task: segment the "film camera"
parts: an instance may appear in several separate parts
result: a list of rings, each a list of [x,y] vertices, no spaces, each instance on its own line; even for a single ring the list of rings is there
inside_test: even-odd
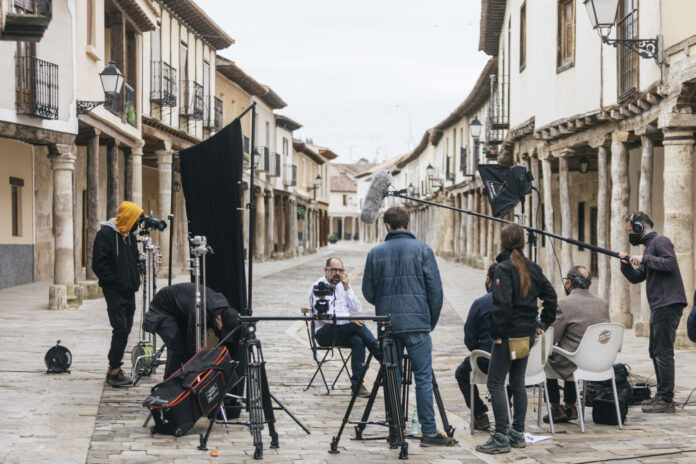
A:
[[[162,231],[166,229],[167,225],[166,221],[156,218],[151,216],[143,215],[139,221],[141,230],[140,233],[142,235],[149,233],[153,229],[157,230]]]
[[[313,294],[316,298],[314,309],[318,318],[328,318],[329,300],[325,298],[334,294],[334,287],[322,281],[321,280],[318,284],[314,285],[312,290]]]

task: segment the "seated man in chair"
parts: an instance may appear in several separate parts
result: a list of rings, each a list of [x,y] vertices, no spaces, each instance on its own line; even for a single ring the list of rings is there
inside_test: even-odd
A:
[[[163,378],[167,378],[196,354],[196,320],[195,283],[181,283],[162,288],[156,294],[150,304],[149,311],[144,315],[143,330],[150,333],[157,333],[167,345],[167,361]],[[228,301],[224,295],[207,288],[206,293],[207,328],[212,329],[220,340],[224,339],[229,333],[240,325],[239,313],[229,305]],[[230,356],[235,359],[235,335],[226,340],[225,345],[230,352]],[[204,289],[201,285],[201,299]],[[206,344],[205,338],[201,343]]]
[[[558,300],[556,319],[552,326],[554,330],[554,344],[567,351],[574,352],[578,347],[588,327],[599,323],[610,322],[609,309],[607,301],[593,295],[588,290],[591,284],[591,274],[584,266],[573,266],[568,272],[564,282],[564,287],[567,297]],[[554,422],[564,422],[577,419],[576,391],[572,377],[576,367],[570,360],[558,354],[553,353],[548,360],[548,364],[564,381],[564,407],[560,403],[560,394],[558,381],[554,379],[547,379],[547,385],[552,417]],[[548,422],[548,416],[544,416],[544,422]]]
[[[339,345],[351,347],[351,382],[353,390],[357,388],[360,397],[369,397],[370,393],[363,385],[359,385],[363,364],[365,360],[365,348],[369,349],[372,355],[379,359],[381,357],[374,337],[363,321],[337,321],[335,322],[318,320],[315,324],[315,340],[322,346],[332,346]],[[329,258],[324,269],[324,276],[317,281],[309,292],[309,307],[313,314],[316,314],[315,307],[316,298],[313,291],[313,287],[322,283],[333,288],[333,295],[328,297],[328,305],[327,316],[349,317],[358,315],[362,310],[362,306],[349,283],[350,279],[344,268],[342,260],[338,258]]]

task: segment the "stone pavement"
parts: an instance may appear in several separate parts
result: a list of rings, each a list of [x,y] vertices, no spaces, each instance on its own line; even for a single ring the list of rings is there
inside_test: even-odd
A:
[[[0,463],[49,462],[175,462],[251,462],[253,446],[248,428],[236,425],[226,429],[216,426],[208,445],[219,452],[219,457],[197,450],[198,433],[204,431],[207,421],[201,420],[187,437],[151,436],[142,426],[147,414],[141,403],[159,377],[145,378],[136,388],[126,389],[103,387],[110,331],[103,300],[86,301],[80,309],[55,312],[46,311],[47,284],[40,283],[0,290],[0,374]],[[583,435],[576,424],[558,424],[555,437],[509,454],[495,457],[478,454],[472,449],[488,437],[482,432],[470,436],[468,424],[469,414],[452,373],[467,353],[462,341],[463,323],[472,300],[483,293],[483,272],[440,259],[446,301],[440,322],[433,334],[434,366],[450,422],[455,426],[460,445],[451,449],[421,448],[412,440],[409,448],[410,462],[457,463],[481,462],[552,463],[609,462],[696,462],[696,453],[672,454],[649,458],[631,458],[696,449],[694,407],[690,406],[674,415],[644,415],[635,407],[631,408],[623,432],[612,426],[595,426],[589,418]],[[305,392],[304,388],[314,369],[303,323],[260,322],[257,335],[262,342],[271,390],[312,432],[307,436],[282,410],[276,413],[281,448],[268,450],[268,435],[264,432],[265,462],[325,463],[396,461],[399,453],[380,441],[351,441],[352,430],[349,426],[342,437],[339,455],[328,455],[329,442],[339,426],[349,397],[348,382],[344,376],[329,397],[317,386]],[[312,282],[321,275],[324,259],[335,254],[344,257],[355,288],[360,289],[361,272],[368,246],[337,244],[312,255],[276,262],[255,263],[254,272],[254,315],[297,315]],[[629,330],[619,360],[631,365],[632,373],[648,377],[652,372],[652,364],[647,355],[647,339],[636,339]],[[43,353],[59,339],[72,351],[74,359],[70,375],[45,375]],[[684,401],[696,379],[696,351],[677,352],[677,401]],[[547,429],[536,427],[536,403],[530,390],[527,430],[536,435],[547,434]],[[358,400],[353,417],[360,415],[366,400]],[[383,413],[378,400],[372,416],[379,419]],[[380,435],[384,430],[368,427],[365,435]],[[337,362],[326,368],[327,378],[337,371]],[[377,373],[373,364],[368,372],[368,385]],[[364,302],[365,313],[373,315],[373,308]],[[135,329],[130,340],[137,343],[138,334]]]

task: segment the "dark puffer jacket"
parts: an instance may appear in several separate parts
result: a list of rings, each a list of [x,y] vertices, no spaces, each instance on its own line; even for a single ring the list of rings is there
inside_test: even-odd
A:
[[[557,300],[556,293],[539,266],[524,257],[524,259],[531,281],[530,289],[524,299],[520,294],[520,279],[518,271],[510,260],[510,251],[505,251],[496,258],[499,263],[494,272],[493,299],[493,307],[491,313],[490,335],[493,340],[504,338],[526,337],[534,334],[538,325],[544,330],[555,321]],[[543,311],[537,324],[538,308],[538,299],[542,299]]]
[[[367,301],[376,306],[376,315],[390,315],[394,333],[419,332],[429,332],[434,329],[438,321],[443,302],[443,294],[439,271],[432,249],[426,244],[416,239],[411,232],[404,230],[394,230],[386,236],[385,242],[372,249],[368,254],[362,284],[363,294]]]
[[[99,280],[99,285],[103,288],[110,288],[125,292],[136,292],[140,286],[140,276],[138,272],[138,261],[139,255],[136,236],[132,231],[125,238],[110,224],[104,223],[95,238],[93,252],[92,268]]]

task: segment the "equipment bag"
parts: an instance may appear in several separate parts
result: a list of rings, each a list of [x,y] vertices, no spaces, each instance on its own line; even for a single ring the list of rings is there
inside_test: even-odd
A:
[[[585,387],[585,394],[584,401],[586,406],[592,406],[595,398],[597,398],[608,395],[613,398],[613,392],[611,382],[611,380],[607,380],[603,381],[588,381]],[[628,369],[625,364],[618,363],[613,365],[616,386],[619,397],[626,396],[627,400],[630,401],[631,393],[631,387],[628,381],[629,373]]]
[[[594,399],[592,407],[592,416],[594,424],[614,425],[618,425],[614,400],[613,393],[607,395],[606,393]],[[619,407],[622,423],[625,423],[628,410],[628,402],[626,397],[631,395],[623,395],[619,391]]]
[[[236,362],[231,360],[228,349],[222,346],[213,348],[209,347],[203,348],[192,358],[163,382],[153,387],[149,396],[144,400],[143,405],[149,409],[155,422],[151,432],[177,436],[181,436],[187,433],[202,415],[212,415],[222,399],[230,384],[236,380]]]

